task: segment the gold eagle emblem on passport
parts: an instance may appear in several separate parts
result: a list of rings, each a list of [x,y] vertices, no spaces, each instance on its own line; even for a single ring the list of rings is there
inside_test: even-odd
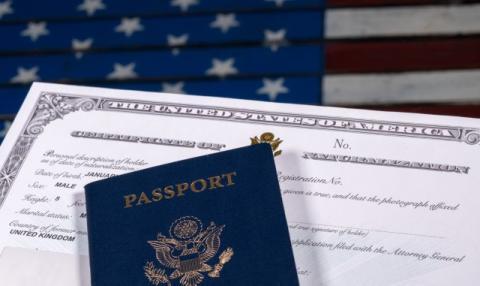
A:
[[[274,156],[278,156],[281,155],[282,151],[283,150],[279,150],[279,148],[280,144],[284,141],[279,138],[275,138],[274,134],[270,132],[266,132],[262,134],[261,133],[260,138],[257,136],[250,138],[251,140],[251,145],[254,145],[262,143],[267,143],[271,145]]]
[[[225,226],[223,225],[217,225],[213,222],[204,229],[202,223],[198,218],[191,216],[186,216],[178,219],[172,223],[169,230],[170,238],[158,233],[156,240],[148,241],[155,251],[157,260],[163,268],[157,268],[153,262],[147,262],[144,267],[144,271],[147,278],[153,285],[159,285],[164,284],[171,286],[172,284],[171,280],[179,279],[180,286],[196,286],[202,283],[205,278],[205,274],[212,278],[219,278],[223,268],[231,259],[234,254],[233,249],[229,247],[222,252],[219,256],[218,262],[213,267],[206,263],[216,256],[221,246],[221,241],[220,237]],[[169,275],[167,272],[168,268],[172,271]]]

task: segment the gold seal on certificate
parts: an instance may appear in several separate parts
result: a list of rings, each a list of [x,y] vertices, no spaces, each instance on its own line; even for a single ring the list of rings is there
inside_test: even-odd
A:
[[[282,154],[282,150],[279,149],[280,145],[283,141],[279,138],[275,138],[275,134],[268,132],[264,132],[260,137],[256,136],[252,138],[250,138],[251,140],[251,145],[259,144],[262,143],[266,143],[271,145],[274,156],[278,156]]]

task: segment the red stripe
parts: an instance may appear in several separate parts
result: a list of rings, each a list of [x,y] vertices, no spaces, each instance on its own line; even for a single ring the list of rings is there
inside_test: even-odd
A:
[[[352,41],[347,41],[341,42],[337,41],[327,42],[326,47],[326,67],[327,73],[347,73],[394,72],[424,70],[467,69],[480,68],[480,37],[474,38],[445,38],[413,40],[399,40],[377,41],[370,40],[358,42]]]
[[[397,106],[357,106],[357,108],[370,109],[374,110],[387,111],[409,112],[443,115],[461,116],[468,117],[480,118],[480,105],[399,105]]]
[[[327,7],[357,7],[380,6],[394,6],[417,5],[440,5],[453,4],[451,5],[474,3],[479,3],[479,0],[360,0],[327,0]]]

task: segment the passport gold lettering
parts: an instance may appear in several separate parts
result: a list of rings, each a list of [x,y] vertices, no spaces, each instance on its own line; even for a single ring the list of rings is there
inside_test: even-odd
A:
[[[143,192],[142,192],[138,200],[137,205],[148,204],[152,203],[152,202],[147,195]]]
[[[165,199],[170,199],[174,198],[176,194],[174,188],[174,187],[175,186],[171,185],[166,187],[163,189],[163,191],[165,195]],[[161,189],[160,190],[161,192]]]
[[[231,172],[206,178],[201,178],[188,182],[179,183],[156,188],[150,192],[133,193],[124,196],[124,208],[130,208],[149,204],[162,201],[163,200],[169,200],[178,197],[186,196],[190,192],[197,193],[201,193],[208,189],[209,190],[221,189],[227,187],[235,185],[234,177],[238,174],[235,172]]]
[[[134,194],[130,194],[125,196],[124,195],[125,207],[125,208],[133,206],[131,204],[135,201],[137,200],[137,196]]]
[[[233,176],[236,176],[236,172],[232,172],[230,173],[224,174],[223,173],[222,178],[226,178],[227,180],[227,186],[231,186],[234,185],[233,178]]]
[[[207,181],[203,179],[199,179],[197,180],[192,182],[190,186],[191,190],[194,192],[202,192],[206,189],[207,185]],[[196,183],[200,183],[200,188],[198,188],[198,184]]]
[[[152,201],[157,202],[163,199],[162,189],[158,188],[157,188],[152,191]]]
[[[181,183],[176,185],[177,189],[177,196],[183,196],[185,191],[189,190],[188,189],[188,185],[189,187],[188,183]]]
[[[222,178],[219,176],[214,176],[209,178],[209,185],[210,185],[209,189],[221,188],[225,186],[221,184],[221,182]]]

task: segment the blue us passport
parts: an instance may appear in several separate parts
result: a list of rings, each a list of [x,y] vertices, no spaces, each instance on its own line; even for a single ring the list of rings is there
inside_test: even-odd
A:
[[[86,195],[91,277],[93,286],[118,285],[138,286],[144,285],[190,286],[237,285],[294,286],[299,284],[271,147],[268,143],[255,145],[163,165],[91,183],[85,187]]]

